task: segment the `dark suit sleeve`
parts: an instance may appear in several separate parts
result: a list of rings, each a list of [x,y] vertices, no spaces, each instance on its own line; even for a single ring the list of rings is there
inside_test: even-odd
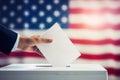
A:
[[[9,54],[11,51],[16,41],[17,37],[17,33],[14,32],[8,29],[1,25],[0,26],[0,52],[2,52],[6,54]]]

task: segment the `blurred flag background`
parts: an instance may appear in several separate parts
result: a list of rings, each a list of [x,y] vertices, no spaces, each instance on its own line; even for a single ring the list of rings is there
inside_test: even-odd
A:
[[[73,63],[96,63],[100,64],[107,69],[109,76],[109,80],[120,80],[120,0],[0,0],[0,24],[4,25],[4,26],[17,32],[24,35],[41,34],[47,29],[51,27],[55,22],[58,22],[66,33],[77,48],[81,53],[82,55]],[[25,52],[20,52],[16,54],[16,52],[12,52],[9,59],[9,63],[46,63],[48,62],[44,58],[39,55],[35,53]],[[5,62],[1,57],[0,62],[1,63]]]

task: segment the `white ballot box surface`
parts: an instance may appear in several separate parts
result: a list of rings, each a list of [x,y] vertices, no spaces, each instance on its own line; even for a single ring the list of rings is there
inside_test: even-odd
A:
[[[67,67],[51,67],[51,65],[49,64],[13,64],[0,68],[0,80],[107,80],[107,72],[101,65],[95,64],[73,64]]]

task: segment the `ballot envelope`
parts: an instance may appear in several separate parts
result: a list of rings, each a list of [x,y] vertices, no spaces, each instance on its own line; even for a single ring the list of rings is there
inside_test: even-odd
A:
[[[79,51],[78,51],[76,47],[71,41],[67,35],[63,30],[59,24],[57,23],[56,23],[52,26],[51,27],[51,28],[46,31],[41,36],[44,38],[48,38],[52,39],[52,43],[45,44],[45,43],[38,45],[37,46],[42,53],[45,57],[48,62],[53,66],[62,67],[68,66],[81,55]]]

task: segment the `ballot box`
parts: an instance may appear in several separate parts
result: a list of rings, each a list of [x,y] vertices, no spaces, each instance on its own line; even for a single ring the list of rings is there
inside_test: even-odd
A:
[[[13,64],[0,68],[0,80],[107,80],[108,74],[107,76],[107,72],[101,65],[97,64],[72,64],[68,66],[64,67],[53,67],[49,64]]]

